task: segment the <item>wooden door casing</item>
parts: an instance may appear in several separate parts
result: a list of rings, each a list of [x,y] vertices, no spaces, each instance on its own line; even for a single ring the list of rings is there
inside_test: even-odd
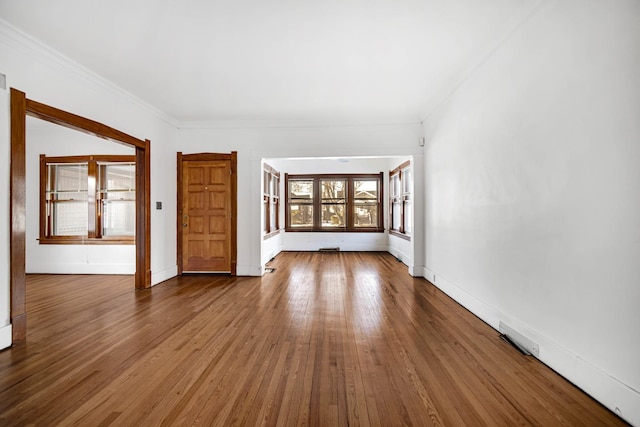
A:
[[[235,154],[215,154],[211,153],[184,155],[178,154],[178,251],[179,273],[188,272],[204,272],[236,274],[236,262],[235,245],[236,237],[235,216],[236,197]]]

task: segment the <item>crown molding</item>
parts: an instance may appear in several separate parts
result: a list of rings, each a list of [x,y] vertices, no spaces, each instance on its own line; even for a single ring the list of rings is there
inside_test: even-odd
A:
[[[179,122],[169,115],[138,97],[116,85],[112,82],[90,69],[73,60],[34,37],[17,28],[0,17],[0,42],[10,48],[18,50],[29,57],[46,65],[71,74],[96,88],[108,91],[115,95],[126,99],[161,120],[178,129]]]
[[[178,128],[188,130],[225,129],[265,129],[330,128],[369,127],[375,126],[380,127],[402,126],[421,125],[420,120],[416,117],[405,117],[401,118],[382,119],[370,118],[334,120],[256,120],[198,121],[190,121],[186,120],[179,123]]]

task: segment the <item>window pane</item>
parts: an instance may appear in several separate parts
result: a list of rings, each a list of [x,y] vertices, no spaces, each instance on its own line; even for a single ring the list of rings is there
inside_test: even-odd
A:
[[[86,164],[68,163],[70,164],[55,165],[51,165],[48,167],[52,168],[53,185],[53,190],[60,192],[65,192],[74,193],[87,191],[87,173],[88,169]]]
[[[292,200],[307,199],[312,202],[313,196],[313,180],[289,180],[289,199]]]
[[[135,235],[135,164],[131,163],[120,163],[116,164],[99,164],[100,176],[100,182],[102,209],[102,232],[103,236],[131,236]]]
[[[330,201],[335,201],[338,199],[344,199],[346,196],[345,190],[346,188],[346,181],[342,180],[321,180],[321,195],[323,202]]]
[[[392,177],[391,182],[390,189],[391,197],[396,197],[401,194],[400,189],[400,184],[399,175],[397,174]]]
[[[322,204],[322,227],[345,227],[346,224],[344,212],[344,204]]]
[[[263,171],[263,194],[265,195],[269,195],[270,176],[271,176],[269,172],[267,171]]]
[[[378,223],[378,206],[376,201],[373,200],[368,202],[357,202],[355,205],[354,216],[355,214],[354,223],[356,227],[377,227]]]
[[[394,200],[392,208],[392,219],[393,217],[392,225],[392,229],[398,231],[396,230],[400,230],[401,225],[402,209],[402,203],[400,202],[395,202]]]
[[[405,208],[404,227],[404,231],[406,234],[410,234],[412,230],[412,220],[411,213],[412,211],[411,206],[411,202],[407,200],[406,202],[405,200]]]
[[[368,180],[354,180],[354,195],[355,199],[370,199],[377,200],[378,196],[378,181]]]
[[[274,231],[278,230],[277,217],[278,205],[277,201],[271,203],[270,216],[270,231]]]
[[[292,204],[289,211],[290,217],[290,225],[293,227],[313,227],[313,205],[297,204]]]
[[[107,200],[103,201],[103,211],[102,216],[103,236],[133,236],[135,233],[135,199],[133,200]]]
[[[263,210],[265,217],[265,219],[268,214],[269,210],[269,197],[264,196],[263,199]],[[269,232],[269,230],[268,217],[263,223],[263,232],[265,233]]]
[[[407,194],[411,192],[411,171],[410,169],[406,169],[402,171],[402,184],[403,188],[402,190],[403,194]]]
[[[53,236],[77,236],[82,235],[86,236],[88,232],[88,208],[86,200],[84,201],[70,201],[54,202],[52,206],[52,224],[53,228],[52,233]]]
[[[88,235],[88,207],[87,198],[88,168],[86,164],[55,164],[49,166],[50,180],[47,187],[51,189],[47,194],[47,200],[51,202],[51,210],[52,236],[69,236]]]
[[[100,187],[102,191],[119,192],[128,192],[134,194],[135,199],[135,164],[128,164],[101,164],[102,175],[100,177]],[[123,197],[115,197],[119,199]]]

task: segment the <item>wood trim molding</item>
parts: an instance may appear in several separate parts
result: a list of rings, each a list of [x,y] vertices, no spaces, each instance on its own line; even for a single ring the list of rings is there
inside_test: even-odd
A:
[[[232,212],[231,237],[231,275],[236,276],[237,274],[237,198],[237,151],[232,151],[230,156],[231,162],[231,192],[232,204],[231,208]]]
[[[151,236],[150,216],[151,212],[150,193],[150,141],[145,139],[145,148],[136,148],[136,234],[135,238],[136,242],[136,262],[135,285],[135,289],[144,289],[151,287],[151,270],[150,266],[151,250],[151,244],[150,240]]]
[[[100,138],[106,139],[132,146],[136,148],[145,149],[145,142],[132,136],[90,119],[85,118],[32,100],[26,99],[28,115],[34,117],[72,129],[85,133],[91,134]]]
[[[400,172],[401,170],[406,168],[410,166],[411,162],[412,161],[408,160],[399,165],[389,172],[391,176],[392,175],[393,175]]]
[[[26,340],[26,292],[25,269],[26,200],[26,94],[12,88],[10,94],[11,106],[11,132],[10,195],[10,216],[11,220],[10,233],[10,318],[12,326],[12,342],[22,342]]]
[[[182,232],[183,216],[182,205],[183,197],[182,193],[183,177],[182,169],[183,156],[182,152],[177,152],[177,207],[176,226],[177,234],[176,232],[177,246],[177,271],[178,275],[182,275],[183,271],[182,261],[183,249],[182,245],[183,237]]]
[[[47,156],[43,154],[47,163],[87,163],[91,161],[101,162],[110,163],[108,162],[121,163],[134,163],[136,160],[135,155],[100,155],[78,156]]]
[[[229,160],[233,161],[232,158],[233,154],[238,152],[232,152],[231,154],[223,153],[202,153],[186,154],[182,154],[182,161],[208,161],[225,160]]]
[[[24,92],[11,88],[10,95],[11,150],[10,183],[10,216],[11,220],[10,239],[10,310],[13,343],[25,342],[26,336],[25,244],[26,222],[26,119],[27,115],[115,142],[134,147],[136,152],[136,264],[135,287],[139,289],[151,287],[150,249],[150,141],[138,139],[98,122],[28,99]]]

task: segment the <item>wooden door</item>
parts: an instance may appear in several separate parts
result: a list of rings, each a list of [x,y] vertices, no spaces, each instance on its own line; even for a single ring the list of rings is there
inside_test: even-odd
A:
[[[230,155],[201,154],[181,156],[179,152],[179,184],[181,192],[178,223],[181,236],[179,247],[180,272],[214,272],[235,274],[235,196],[234,192],[235,184],[234,166]]]

